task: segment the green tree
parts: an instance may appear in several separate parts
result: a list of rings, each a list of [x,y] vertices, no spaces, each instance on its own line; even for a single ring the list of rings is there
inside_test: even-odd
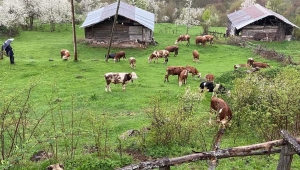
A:
[[[210,28],[210,23],[211,13],[209,9],[206,9],[203,14],[202,17],[203,22],[202,23],[203,30],[203,34],[208,34],[209,26]]]

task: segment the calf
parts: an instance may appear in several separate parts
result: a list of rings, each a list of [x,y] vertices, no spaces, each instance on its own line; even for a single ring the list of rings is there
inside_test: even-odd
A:
[[[215,113],[217,113],[217,122],[222,124],[223,127],[225,127],[232,118],[232,113],[230,108],[226,102],[223,99],[215,97],[213,97],[211,98],[210,107],[210,118],[209,122],[211,125],[211,116]]]
[[[135,41],[141,46],[139,47],[146,48],[147,43],[145,42],[147,41],[142,41],[138,39]]]
[[[166,72],[164,82],[167,82],[165,81],[169,82],[168,78],[170,74],[171,75],[178,75],[178,82],[179,80],[179,76],[181,72],[185,69],[185,67],[179,66],[170,66],[166,68]]]
[[[265,68],[269,67],[270,69],[270,65],[266,63],[258,62],[254,62],[253,58],[249,58],[248,60],[248,64],[252,67],[254,68],[257,67],[261,68]]]
[[[201,93],[205,91],[209,92],[213,92],[212,96],[216,95],[214,94],[217,93],[222,93],[222,94],[226,93],[226,88],[221,84],[215,84],[212,82],[201,82],[200,85],[200,91]],[[229,90],[228,93],[230,93]]]
[[[209,44],[212,45],[213,43],[214,36],[210,35],[203,35],[203,37],[205,37],[207,42],[211,43]]]
[[[201,78],[201,74],[195,67],[191,66],[186,66],[186,69],[188,69],[190,74],[191,72],[192,74],[193,79],[195,79],[195,77],[200,78]]]
[[[121,51],[117,52],[114,58],[114,64],[116,61],[120,61],[120,58],[123,58],[123,60],[126,59],[125,52],[124,51]]]
[[[207,74],[206,76],[205,74],[206,81],[210,82],[214,82],[214,75],[212,74]]]
[[[238,69],[236,68],[245,67],[249,67],[251,66],[247,63],[248,64],[235,64],[234,66],[234,70]]]
[[[197,36],[195,40],[196,45],[199,45],[200,42],[204,47],[206,44],[206,40],[207,42],[206,37],[202,36]]]
[[[178,54],[179,47],[175,45],[171,45],[173,46],[168,46],[164,49],[170,52],[174,52],[174,56],[177,56]]]
[[[169,55],[169,51],[165,50],[157,50],[153,52],[148,58],[148,63],[152,63],[151,62],[154,58],[154,62],[155,64],[155,60],[158,64],[158,58],[165,58],[165,60],[164,64],[166,64],[168,60]]]
[[[260,67],[257,67],[253,68],[250,70],[245,71],[250,74],[251,73],[256,72],[260,70]]]
[[[64,170],[64,166],[60,163],[56,163],[58,164],[54,164],[47,167],[46,170]]]
[[[113,54],[109,54],[107,58],[107,54],[105,54],[105,58],[112,59],[114,59],[116,55],[116,53],[111,53]]]
[[[110,84],[112,83],[117,84],[121,83],[122,85],[122,89],[125,90],[126,84],[130,82],[130,81],[133,82],[133,80],[138,78],[135,72],[129,73],[115,73],[109,72],[111,73],[105,73],[104,76],[106,83],[105,91],[107,91],[111,92]]]
[[[136,68],[136,59],[134,57],[130,57],[129,60],[130,67],[134,69]]]
[[[183,72],[182,70],[179,76],[179,86],[182,86],[182,84],[186,84],[187,79],[189,71],[188,69],[184,69]]]
[[[64,49],[63,48],[60,52],[61,56],[62,59],[67,60],[71,58],[70,56],[70,52],[68,50]]]
[[[180,35],[175,42],[175,44],[178,44],[178,42],[187,41],[186,47],[187,46],[190,44],[190,35],[186,34],[184,35]]]
[[[198,63],[199,61],[199,54],[197,50],[194,50],[192,54],[193,54],[193,62],[194,62]]]

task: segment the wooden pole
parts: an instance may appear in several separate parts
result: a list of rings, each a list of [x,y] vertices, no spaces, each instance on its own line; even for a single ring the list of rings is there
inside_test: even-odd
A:
[[[74,53],[74,61],[78,61],[77,52],[77,44],[76,35],[75,22],[74,7],[74,5],[73,0],[71,0],[71,6],[72,10],[71,8],[72,16],[72,23],[73,37]]]
[[[110,50],[113,37],[115,25],[117,20],[120,3],[120,0],[118,0],[118,3],[116,13],[114,17],[114,20],[111,31],[111,35],[109,44],[107,53],[106,58],[106,63],[108,61]]]

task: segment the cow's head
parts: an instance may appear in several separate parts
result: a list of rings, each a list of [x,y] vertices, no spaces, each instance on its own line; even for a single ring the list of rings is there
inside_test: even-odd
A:
[[[132,81],[138,78],[138,77],[136,73],[135,72],[131,72],[133,73],[130,73],[131,78],[131,82],[134,82]]]
[[[56,163],[58,164],[54,164],[47,167],[46,170],[64,170],[64,166],[60,163]]]

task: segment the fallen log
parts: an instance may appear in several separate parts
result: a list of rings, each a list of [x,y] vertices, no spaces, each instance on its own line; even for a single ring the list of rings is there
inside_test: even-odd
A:
[[[281,148],[273,148],[280,146],[285,145],[288,143],[284,140],[273,140],[275,141],[270,141],[268,142],[250,145],[246,146],[236,147],[224,149],[220,149],[217,151],[203,152],[195,153],[180,157],[174,158],[164,158],[153,160],[147,161],[132,165],[129,165],[125,167],[121,168],[117,168],[117,170],[135,170],[150,169],[167,167],[176,165],[189,162],[193,162],[201,160],[209,160],[213,158],[222,159],[222,158],[237,157],[249,156],[260,155],[266,155],[270,154],[279,153],[281,150]],[[297,143],[300,143],[300,138],[296,138]]]

